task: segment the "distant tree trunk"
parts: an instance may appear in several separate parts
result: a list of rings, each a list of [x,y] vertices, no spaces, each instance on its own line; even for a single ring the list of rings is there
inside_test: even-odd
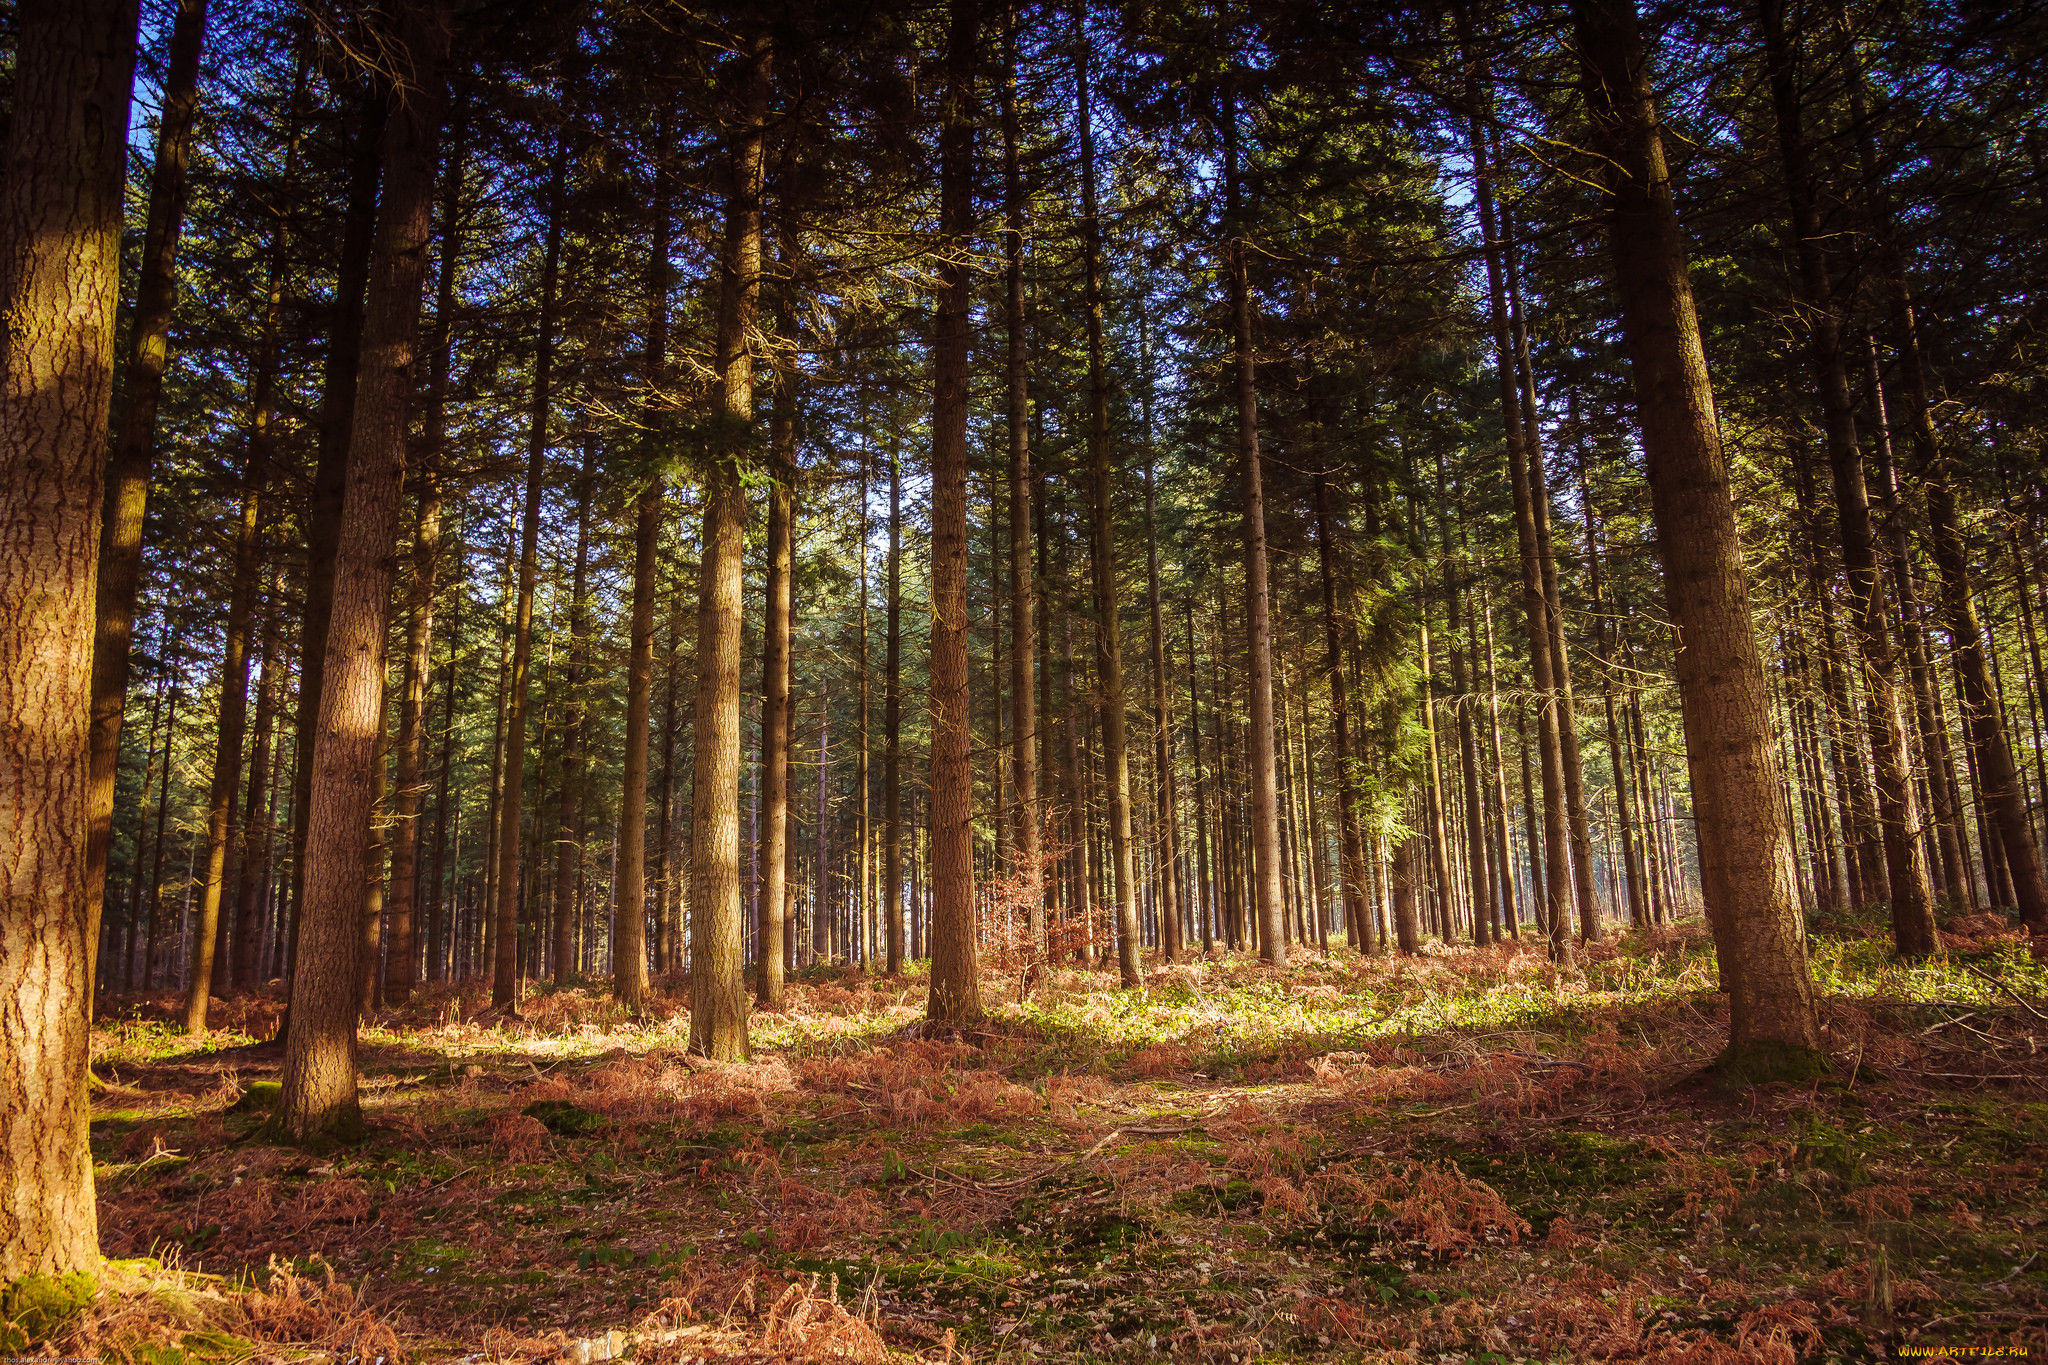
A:
[[[974,898],[971,747],[966,566],[967,551],[966,440],[973,276],[966,256],[973,227],[974,125],[972,109],[979,22],[978,0],[952,0],[940,125],[940,232],[944,247],[931,345],[933,382],[930,678],[931,702],[930,812],[932,837],[932,964],[927,1013],[934,1022],[958,1027],[981,1019]]]
[[[329,622],[306,844],[307,858],[278,1124],[294,1140],[360,1129],[356,1076],[356,970],[363,890],[368,880],[367,835],[373,800],[372,773],[384,699],[385,648],[400,518],[408,411],[416,383],[415,352],[433,203],[435,155],[445,94],[442,73],[453,29],[449,0],[408,0],[394,15],[394,58],[408,78],[409,97],[394,110],[384,143],[385,193],[381,204],[362,335],[363,366],[355,404],[332,612]]]
[[[426,979],[430,982],[441,982],[449,973],[445,965],[450,955],[449,913],[446,907],[447,888],[448,830],[455,733],[455,677],[460,629],[461,587],[463,576],[461,541],[455,546],[455,567],[451,576],[456,586],[448,662],[444,673],[441,715],[442,747],[439,763],[436,818],[427,913],[427,941],[425,947]],[[456,837],[459,851],[461,815],[456,811]]]
[[[567,657],[563,680],[564,703],[561,724],[561,778],[557,810],[550,926],[552,970],[557,983],[574,978],[579,968],[574,947],[578,905],[575,891],[583,863],[585,776],[584,735],[586,715],[582,694],[586,679],[588,620],[589,518],[596,473],[597,435],[586,432],[582,466],[577,476],[576,544],[569,603]]]
[[[1784,0],[1764,0],[1760,14],[1797,266],[1795,279],[1819,394],[1834,491],[1837,524],[1861,663],[1866,720],[1876,772],[1876,799],[1886,867],[1895,944],[1902,955],[1923,956],[1939,951],[1904,715],[1900,708],[1896,658],[1891,636],[1844,351],[1805,136],[1796,57],[1784,29]]]
[[[1613,621],[1622,614],[1619,605],[1604,601],[1602,569],[1605,553],[1584,454],[1581,448],[1578,469],[1582,515],[1585,523],[1588,579],[1598,623],[1594,642],[1602,673],[1602,698],[1620,838],[1622,845],[1630,920],[1637,927],[1647,926],[1651,920],[1644,892],[1636,826],[1632,815],[1628,766],[1614,696]]]
[[[769,35],[761,31],[747,38],[727,190],[716,317],[715,379],[711,402],[716,437],[703,491],[704,521],[700,578],[692,840],[691,1050],[724,1062],[749,1056],[739,856],[740,682],[742,619],[742,561],[747,505],[742,466],[754,423],[754,331],[762,273],[762,202],[771,55]]]
[[[281,584],[274,584],[265,611],[261,642],[261,671],[243,811],[240,821],[240,849],[228,986],[230,993],[240,994],[257,984],[262,889],[269,860],[271,834],[263,802],[272,774],[272,748],[282,662],[280,655],[280,626],[283,609]]]
[[[1467,885],[1470,898],[1473,942],[1480,947],[1487,943],[1493,918],[1492,883],[1486,864],[1485,822],[1481,800],[1478,751],[1472,705],[1476,696],[1466,659],[1472,636],[1464,617],[1464,585],[1456,568],[1448,514],[1439,517],[1447,614],[1448,650],[1456,708],[1456,731],[1467,840]],[[1449,509],[1449,490],[1445,484],[1442,454],[1437,454],[1437,486],[1441,507]]]
[[[507,690],[505,764],[499,810],[493,975],[493,1008],[516,1014],[520,948],[518,927],[523,861],[523,802],[537,554],[546,461],[552,418],[552,375],[559,282],[563,188],[568,154],[566,140],[557,136],[544,202],[545,226],[531,397],[510,672]]]
[[[1504,762],[1500,731],[1497,664],[1490,597],[1482,586],[1480,616],[1483,630],[1488,697],[1488,752],[1494,775],[1493,796],[1497,817],[1493,830],[1502,922],[1511,938],[1519,939],[1519,907],[1511,845],[1507,774]],[[1484,577],[1483,557],[1480,569]]]
[[[385,863],[389,843],[387,749],[386,706],[380,705],[377,715],[376,744],[371,766],[371,813],[367,853],[367,869],[360,914],[360,948],[358,958],[358,1018],[370,1016],[378,1002],[385,899]]]
[[[0,982],[0,1291],[30,1276],[100,1275],[87,1085],[98,916],[112,808],[112,779],[102,802],[93,784],[95,603],[93,597],[114,351],[129,91],[137,35],[134,0],[77,0],[19,7],[13,100],[0,193],[0,479],[0,699]],[[100,885],[92,882],[88,849],[100,845]]]
[[[400,1007],[410,1000],[418,973],[417,910],[419,831],[424,805],[423,765],[435,606],[441,551],[442,475],[447,443],[447,407],[452,361],[456,274],[461,251],[460,200],[464,162],[463,125],[459,115],[453,122],[448,154],[443,158],[435,314],[417,495],[418,505],[407,595],[407,651],[401,688],[394,805],[385,994],[389,1003]]]
[[[886,969],[891,978],[902,974],[905,951],[904,863],[901,770],[901,631],[900,627],[902,526],[900,451],[893,442],[890,453],[890,511],[886,590],[884,734],[884,906],[886,925]]]
[[[147,502],[156,445],[156,423],[169,352],[168,331],[176,301],[176,259],[188,196],[187,172],[198,100],[197,84],[207,10],[206,0],[175,0],[137,291],[122,367],[122,411],[105,467],[103,513],[99,528],[91,683],[85,903],[92,930],[90,954],[96,953],[107,870]],[[106,47],[91,54],[132,71],[136,4],[131,0],[99,1],[89,14],[66,20],[22,14],[18,52],[30,32],[43,33],[47,26],[63,21],[81,32],[124,32],[127,56]],[[29,87],[16,75],[13,107],[21,111]]]
[[[1319,468],[1315,478],[1314,504],[1325,634],[1325,665],[1330,687],[1340,815],[1340,850],[1343,878],[1343,910],[1352,947],[1368,951],[1372,944],[1361,932],[1368,924],[1367,892],[1364,883],[1365,869],[1360,822],[1362,799],[1350,731],[1349,699],[1343,659],[1336,594],[1335,552],[1331,541],[1328,475]]]
[[[657,559],[665,498],[664,480],[651,476],[636,499],[625,737],[614,900],[613,951],[614,994],[627,1012],[639,1013],[647,991],[645,838]]]
[[[1088,42],[1085,6],[1077,10],[1077,120],[1081,158],[1083,205],[1084,311],[1089,373],[1090,563],[1096,618],[1097,705],[1102,725],[1120,979],[1126,989],[1143,984],[1138,938],[1137,891],[1132,849],[1131,783],[1126,734],[1125,689],[1112,503],[1114,496],[1110,449],[1109,388],[1104,351],[1104,262],[1097,200],[1094,143],[1089,105]]]
[[[1559,750],[1564,787],[1566,829],[1572,853],[1572,882],[1578,909],[1581,942],[1601,938],[1598,902],[1594,894],[1593,863],[1569,651],[1563,625],[1563,609],[1550,527],[1551,505],[1519,279],[1518,255],[1511,242],[1504,242],[1502,251],[1520,400],[1524,450],[1530,466],[1528,480],[1542,585]]]
[[[666,501],[666,480],[659,463],[666,455],[666,444],[658,436],[652,443],[654,457],[639,473],[644,482],[636,499],[626,718],[614,934],[614,992],[624,1009],[638,1014],[647,991],[645,826],[659,541]],[[658,160],[656,165],[648,282],[648,314],[644,375],[655,411],[648,425],[656,434],[662,431],[659,390],[666,377],[670,241],[670,178],[666,159],[670,121],[665,111],[657,121]]]
[[[1809,1076],[1827,1069],[1797,903],[1791,832],[1783,803],[1726,457],[1723,449],[1633,0],[1573,0],[1573,21],[1598,148],[1608,159],[1609,235],[1672,620],[1684,642],[1676,666],[1692,787],[1704,893],[1730,997],[1731,1038],[1721,1064],[1729,1077],[1746,1080]]]
[[[1009,531],[1009,589],[1011,613],[1012,774],[1018,798],[1014,822],[1015,875],[1021,880],[1017,891],[1028,908],[1028,952],[1034,960],[1046,950],[1046,918],[1038,771],[1039,715],[1033,686],[1039,648],[1032,567],[1031,492],[1034,484],[1031,456],[1024,273],[1025,196],[1020,168],[1016,26],[1016,6],[1012,2],[1006,14],[1004,41],[1005,65],[1002,124],[1006,224],[1005,247],[1006,408],[1010,520]]]
[[[1415,900],[1415,871],[1412,850],[1414,839],[1404,838],[1395,844],[1391,872],[1394,928],[1398,949],[1403,955],[1412,956],[1420,953],[1420,938]]]
[[[1974,883],[1965,852],[1967,843],[1956,786],[1948,730],[1926,645],[1921,603],[1900,500],[1885,388],[1880,375],[1875,339],[1866,339],[1869,393],[1875,419],[1880,499],[1885,509],[1887,560],[1897,598],[1920,745],[1928,775],[1929,802],[1933,816],[1944,892],[1953,909],[1974,907]]]
[[[1210,828],[1208,818],[1209,805],[1203,763],[1203,738],[1200,721],[1198,660],[1191,599],[1183,599],[1187,645],[1191,751],[1195,784],[1194,798],[1199,894],[1191,899],[1191,908],[1197,916],[1205,958],[1213,952],[1215,923],[1216,885],[1212,876]]]
[[[1537,694],[1537,749],[1543,796],[1541,845],[1531,833],[1530,848],[1537,895],[1552,957],[1566,963],[1574,957],[1567,927],[1572,891],[1560,715],[1548,629],[1548,601],[1542,574],[1541,553],[1516,374],[1503,262],[1505,247],[1497,221],[1485,138],[1475,117],[1470,134],[1476,192],[1486,251],[1497,384],[1506,444],[1519,553],[1532,686]]]
[[[1151,638],[1154,727],[1154,782],[1158,847],[1157,904],[1162,955],[1167,962],[1178,961],[1184,953],[1182,900],[1176,880],[1180,854],[1179,807],[1167,662],[1158,563],[1155,486],[1150,437],[1151,386],[1148,373],[1145,394],[1147,445],[1146,487],[1147,575]]]
[[[1224,264],[1233,331],[1233,363],[1238,455],[1243,464],[1247,645],[1250,665],[1248,754],[1252,795],[1253,900],[1261,936],[1260,959],[1284,968],[1287,955],[1281,928],[1282,894],[1280,879],[1277,779],[1274,734],[1271,629],[1263,485],[1258,435],[1253,302],[1249,278],[1248,244],[1242,236],[1237,113],[1234,90],[1227,98],[1224,133],[1226,186]]]
[[[250,633],[256,598],[264,473],[256,466],[254,447],[245,452],[242,503],[236,534],[229,608],[225,625],[214,757],[209,789],[205,860],[198,918],[194,931],[184,1022],[188,1035],[205,1034],[209,1000],[215,985],[216,952],[230,848],[234,836],[233,819],[247,717]]]

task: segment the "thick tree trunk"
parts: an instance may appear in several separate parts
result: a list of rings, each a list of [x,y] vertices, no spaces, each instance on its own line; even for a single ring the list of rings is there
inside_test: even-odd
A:
[[[510,674],[508,679],[503,786],[498,810],[497,873],[494,908],[493,1008],[516,1015],[520,941],[518,921],[524,857],[523,803],[532,644],[533,610],[544,477],[553,414],[551,402],[567,145],[559,137],[552,158],[544,205],[545,222],[541,282],[531,396]]]
[[[974,127],[972,106],[979,24],[978,0],[952,0],[940,127],[940,228],[943,252],[931,346],[933,383],[930,678],[931,722],[930,796],[932,881],[931,982],[927,1009],[931,1020],[957,1027],[981,1018],[974,904],[971,742],[967,602],[967,451],[968,385],[971,361],[969,323],[974,281],[967,256],[973,225]]]
[[[301,517],[306,545],[304,612],[299,634],[300,678],[295,716],[292,854],[291,925],[288,932],[286,980],[296,980],[297,920],[305,903],[306,840],[318,723],[322,703],[326,650],[365,319],[365,296],[378,218],[384,147],[390,102],[383,88],[364,84],[358,91],[342,240],[334,293],[326,321],[326,346],[314,476]],[[289,1012],[283,1030],[289,1032]]]
[[[381,204],[362,332],[362,371],[357,387],[332,612],[329,619],[306,843],[307,859],[278,1124],[294,1140],[358,1129],[355,981],[376,749],[384,700],[385,648],[400,518],[408,411],[417,380],[415,364],[427,240],[431,229],[436,145],[444,96],[443,70],[453,27],[448,0],[408,0],[395,14],[395,57],[407,72],[409,93],[388,124],[383,157],[386,187]]]
[[[762,271],[762,203],[771,55],[769,36],[763,31],[746,39],[726,199],[715,338],[715,379],[711,402],[716,438],[703,490],[704,521],[700,583],[692,841],[690,1048],[718,1061],[742,1060],[749,1055],[739,854],[740,686],[742,619],[742,563],[747,507],[743,465],[754,424],[755,328]]]
[[[1827,1069],[1797,903],[1792,841],[1769,730],[1769,710],[1730,484],[1633,0],[1574,0],[1572,13],[1599,150],[1608,158],[1609,233],[1672,620],[1683,642],[1676,668],[1692,784],[1704,892],[1730,995],[1731,1038],[1721,1066],[1732,1080],[1809,1076]]]
[[[1282,896],[1280,877],[1277,782],[1274,736],[1271,629],[1263,481],[1258,433],[1252,298],[1249,277],[1248,244],[1241,235],[1237,111],[1233,91],[1225,109],[1225,161],[1226,183],[1224,270],[1232,324],[1234,392],[1237,415],[1237,454],[1243,466],[1247,644],[1250,669],[1248,705],[1250,734],[1248,748],[1252,794],[1253,899],[1261,936],[1260,959],[1284,968],[1287,953],[1281,930]]]
[[[20,7],[13,106],[0,191],[0,542],[0,742],[0,1000],[0,1291],[30,1277],[98,1276],[100,1265],[88,1123],[87,1074],[100,886],[90,880],[89,845],[109,843],[112,783],[103,802],[92,802],[96,561],[114,351],[125,140],[136,33],[134,0],[78,0]]]
[[[156,421],[169,354],[168,331],[176,300],[175,263],[188,195],[187,175],[198,96],[197,83],[207,9],[206,0],[177,0],[168,50],[139,279],[123,365],[121,416],[105,465],[104,504],[99,534],[90,705],[90,773],[87,794],[86,904],[96,950],[110,844],[148,491],[156,445]],[[21,42],[50,23],[64,23],[84,33],[110,20],[125,33],[130,55],[118,59],[110,48],[95,55],[133,65],[135,3],[119,0],[72,19],[21,16]],[[26,88],[16,76],[15,109],[25,110]]]
[[[1905,720],[1900,704],[1897,662],[1888,621],[1889,609],[1878,568],[1876,544],[1834,289],[1823,244],[1823,227],[1805,139],[1796,58],[1784,29],[1784,0],[1762,0],[1759,21],[1766,53],[1797,268],[1795,280],[1818,388],[1833,485],[1837,525],[1862,670],[1864,711],[1875,768],[1876,804],[1886,867],[1895,945],[1904,956],[1923,956],[1939,951]]]

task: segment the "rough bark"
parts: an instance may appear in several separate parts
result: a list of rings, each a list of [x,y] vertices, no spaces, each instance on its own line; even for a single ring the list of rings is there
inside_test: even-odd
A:
[[[967,605],[967,430],[973,276],[967,256],[973,224],[974,126],[973,95],[979,23],[979,0],[952,0],[939,131],[941,261],[931,348],[933,382],[930,678],[931,712],[930,802],[932,890],[930,1019],[956,1027],[981,1018],[974,904],[970,688]]]
[[[726,198],[715,329],[715,374],[711,404],[715,435],[703,491],[704,514],[700,579],[692,843],[690,1048],[716,1060],[741,1060],[749,1054],[739,853],[740,679],[742,620],[742,561],[747,504],[742,476],[754,425],[755,333],[762,268],[762,201],[771,58],[770,37],[761,31],[744,40]]]
[[[88,853],[100,816],[88,803],[91,781],[95,570],[114,351],[125,138],[136,32],[134,0],[78,0],[20,7],[13,105],[0,191],[0,557],[0,756],[0,1000],[0,1268],[0,1290],[30,1277],[98,1276],[99,1255],[88,1123],[89,1028],[100,889],[89,881]]]
[[[1689,277],[1633,0],[1574,0],[1572,13],[1598,149],[1607,157],[1608,234],[1648,469],[1671,620],[1683,640],[1676,666],[1708,916],[1720,947],[1731,1012],[1731,1042],[1720,1063],[1734,1081],[1806,1076],[1827,1070],[1796,896],[1793,844],[1770,733],[1768,697],[1752,621],[1746,570]]]
[[[401,510],[408,411],[415,388],[419,313],[432,216],[435,163],[452,21],[449,0],[409,0],[394,15],[395,53],[408,74],[409,98],[395,108],[384,138],[384,189],[367,292],[332,611],[329,615],[310,807],[306,819],[306,867],[278,1123],[296,1141],[360,1129],[356,1068],[356,968],[376,749],[383,705],[386,640]]]

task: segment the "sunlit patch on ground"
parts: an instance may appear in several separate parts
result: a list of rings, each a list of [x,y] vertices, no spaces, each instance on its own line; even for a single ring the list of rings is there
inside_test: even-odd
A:
[[[1863,935],[1814,942],[1837,1081],[1728,1095],[1699,1075],[1725,1039],[1725,1007],[1697,925],[1595,944],[1563,974],[1527,947],[1436,949],[1418,959],[1307,958],[1282,974],[1233,957],[1153,969],[1144,994],[1116,991],[1114,974],[1063,968],[1019,1001],[1015,975],[990,975],[991,1022],[966,1040],[918,1036],[924,982],[822,970],[791,983],[787,1008],[753,1016],[754,1062],[721,1068],[687,1057],[681,982],[659,983],[649,1020],[626,1019],[598,987],[534,991],[515,1022],[467,1022],[488,1000],[438,989],[366,1026],[362,1056],[370,1140],[343,1152],[305,1153],[258,1142],[280,1059],[257,1041],[276,1009],[256,1002],[201,1045],[174,1034],[169,999],[124,1001],[97,1030],[95,1148],[106,1254],[150,1258],[79,1332],[110,1359],[151,1340],[199,1358],[603,1359],[629,1348],[636,1360],[1772,1360],[1897,1358],[1903,1345],[2006,1343],[2048,1352],[2041,1159],[2048,1148],[2048,978],[2009,934],[1959,938],[1946,961],[1901,965]]]

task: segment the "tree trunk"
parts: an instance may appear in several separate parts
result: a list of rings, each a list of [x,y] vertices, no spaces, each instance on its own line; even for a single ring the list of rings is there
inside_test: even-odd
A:
[[[148,491],[156,445],[156,421],[169,354],[168,331],[176,300],[176,258],[188,196],[187,172],[198,100],[197,82],[206,20],[207,0],[176,0],[168,52],[137,293],[123,360],[122,411],[105,467],[103,516],[98,529],[97,577],[91,678],[85,905],[92,932],[89,954],[96,952],[111,836]],[[131,0],[100,1],[89,14],[66,20],[20,17],[22,50],[29,32],[63,21],[77,33],[121,32],[123,39],[96,37],[90,41],[123,44],[126,56],[104,45],[92,58],[132,70],[136,4]],[[27,87],[15,76],[15,110],[24,112]]]
[[[1730,995],[1731,1038],[1720,1065],[1730,1079],[1746,1081],[1810,1076],[1827,1070],[1796,896],[1793,846],[1769,730],[1769,711],[1729,479],[1633,0],[1574,0],[1572,13],[1597,140],[1608,161],[1609,234],[1672,620],[1683,641],[1676,668],[1692,783],[1703,888]]]
[[[1877,564],[1876,544],[1833,285],[1823,245],[1823,228],[1805,140],[1797,61],[1784,29],[1784,0],[1764,0],[1760,14],[1798,271],[1795,280],[1817,383],[1832,477],[1838,529],[1862,671],[1866,723],[1876,771],[1875,787],[1895,944],[1901,955],[1924,956],[1939,951],[1905,721],[1900,707],[1897,663],[1888,622],[1889,610]]]
[[[769,441],[770,474],[762,660],[761,777],[763,826],[761,834],[760,947],[757,953],[757,999],[764,1007],[782,1005],[785,938],[791,931],[784,917],[787,851],[790,838],[791,746],[792,725],[791,656],[793,625],[793,527],[795,468],[795,429],[789,401],[778,392]]]
[[[1181,897],[1175,880],[1179,861],[1178,793],[1172,737],[1173,719],[1171,710],[1158,563],[1155,482],[1151,453],[1151,382],[1148,368],[1145,396],[1147,462],[1145,490],[1145,517],[1147,537],[1147,574],[1155,741],[1154,746],[1154,784],[1158,849],[1157,906],[1162,957],[1168,962],[1178,961],[1184,953]]]
[[[1566,827],[1572,855],[1572,882],[1578,909],[1581,941],[1599,940],[1602,932],[1593,884],[1593,862],[1568,644],[1564,631],[1562,602],[1551,530],[1551,505],[1519,279],[1518,255],[1511,240],[1502,241],[1509,320],[1518,383],[1525,455],[1529,462],[1528,483],[1543,590],[1545,631],[1548,641],[1560,761],[1564,785]],[[1503,239],[1513,238],[1503,212]]]
[[[625,740],[620,807],[613,935],[614,994],[626,1012],[638,1014],[647,991],[645,838],[657,559],[665,496],[664,480],[651,476],[636,499]]]
[[[225,626],[215,746],[209,791],[203,887],[188,979],[184,1023],[188,1035],[205,1034],[209,1000],[215,986],[216,952],[230,848],[234,836],[233,819],[247,716],[250,632],[256,597],[264,472],[257,467],[253,442],[244,459],[242,502],[235,541],[229,608]]]
[[[703,490],[704,518],[700,580],[692,842],[690,1049],[722,1062],[749,1056],[739,855],[740,675],[743,622],[742,563],[747,507],[743,465],[754,425],[754,332],[762,273],[762,203],[771,55],[769,36],[760,31],[747,38],[729,177],[716,318],[714,386],[711,401],[715,440]]]
[[[362,333],[363,368],[357,388],[332,611],[329,620],[306,844],[307,859],[278,1124],[294,1140],[361,1129],[357,1098],[355,970],[363,891],[368,879],[367,836],[373,798],[372,773],[384,699],[385,647],[399,527],[408,412],[416,381],[414,366],[444,88],[442,74],[453,27],[448,0],[409,0],[395,15],[395,58],[407,72],[409,93],[388,124],[383,157],[386,185],[379,216]]]
[[[302,517],[306,547],[306,580],[299,646],[300,675],[295,722],[291,902],[294,926],[288,936],[286,979],[294,982],[299,941],[295,920],[305,906],[306,841],[329,625],[365,319],[365,296],[378,217],[384,146],[390,102],[383,88],[366,85],[360,89],[336,284],[328,319],[316,466]],[[289,1033],[289,1011],[283,1030]]]
[[[1258,434],[1252,299],[1248,271],[1249,248],[1240,221],[1237,112],[1234,90],[1226,101],[1224,134],[1226,185],[1224,267],[1233,331],[1233,363],[1238,455],[1243,464],[1247,642],[1250,669],[1248,754],[1252,792],[1253,898],[1261,934],[1260,958],[1278,967],[1286,966],[1286,950],[1281,931],[1281,897],[1270,612],[1263,482]]]
[[[971,357],[969,326],[974,281],[967,257],[973,225],[974,127],[972,105],[979,23],[978,0],[952,0],[940,127],[940,231],[943,247],[931,349],[933,382],[930,678],[931,698],[930,796],[932,883],[931,982],[927,1010],[932,1021],[957,1027],[981,1018],[974,903],[971,742],[967,602],[967,422]]]
[[[399,1007],[410,1001],[418,973],[417,910],[419,831],[424,804],[423,761],[435,606],[441,546],[442,475],[447,443],[447,406],[452,360],[456,273],[461,250],[460,202],[464,157],[462,122],[455,119],[448,155],[443,159],[435,317],[417,495],[418,503],[407,605],[407,651],[402,683],[393,822],[386,981],[386,999]]]
[[[1343,879],[1343,911],[1353,948],[1368,951],[1372,944],[1359,933],[1369,917],[1364,879],[1366,873],[1360,823],[1363,801],[1358,779],[1360,766],[1353,753],[1346,672],[1344,668],[1336,591],[1335,551],[1331,540],[1328,474],[1319,468],[1315,477],[1314,506],[1324,620],[1325,662],[1330,688],[1340,814],[1340,850]]]
[[[137,33],[134,0],[80,0],[20,7],[13,104],[0,195],[0,487],[0,675],[0,944],[0,1226],[0,1291],[29,1278],[100,1274],[86,1080],[101,886],[92,882],[89,848],[97,844],[102,884],[112,809],[111,762],[104,801],[93,782],[95,605],[93,597],[114,351],[129,91]],[[124,684],[127,632],[119,632]]]
[[[518,921],[523,864],[523,793],[540,512],[552,416],[551,389],[559,279],[563,188],[568,155],[567,142],[558,136],[552,158],[543,210],[545,217],[542,270],[531,397],[510,675],[507,690],[505,764],[499,808],[492,1007],[516,1016],[520,949]]]
[[[1005,247],[1006,409],[1010,516],[1008,582],[1011,610],[1012,775],[1017,797],[1013,824],[1014,874],[1019,882],[1016,893],[1028,908],[1028,953],[1034,960],[1046,950],[1046,914],[1038,767],[1039,715],[1033,686],[1039,651],[1036,592],[1031,570],[1033,473],[1031,456],[1024,275],[1025,196],[1020,169],[1015,3],[1006,13],[1002,128],[1006,224]]]
[[[904,863],[901,767],[901,558],[902,547],[901,452],[893,441],[890,453],[890,512],[886,591],[884,734],[884,906],[886,925],[886,971],[894,978],[903,971],[905,951]]]
[[[655,174],[651,251],[649,260],[647,341],[643,370],[648,387],[653,457],[639,473],[644,482],[636,501],[627,702],[614,933],[614,993],[627,1012],[639,1014],[647,991],[645,826],[659,540],[666,500],[666,485],[660,462],[665,457],[659,391],[666,377],[670,240],[670,185],[666,159],[669,119],[665,113],[656,121],[660,157]]]
[[[282,662],[280,655],[280,625],[283,609],[281,582],[274,582],[265,610],[261,649],[261,669],[246,790],[240,825],[240,849],[228,985],[231,995],[245,992],[257,983],[262,888],[269,859],[271,833],[263,803],[272,772],[272,748]]]
[[[1089,105],[1088,44],[1085,7],[1077,11],[1077,120],[1081,158],[1083,202],[1084,312],[1089,374],[1090,564],[1096,619],[1096,705],[1101,718],[1120,981],[1126,989],[1142,986],[1138,938],[1137,892],[1132,847],[1131,783],[1126,733],[1125,688],[1115,538],[1112,511],[1114,492],[1110,451],[1109,390],[1104,351],[1104,261],[1097,199],[1094,143]]]
[[[1532,686],[1538,695],[1536,740],[1542,788],[1542,842],[1540,848],[1531,832],[1531,860],[1540,876],[1535,890],[1553,959],[1569,964],[1574,955],[1567,927],[1572,888],[1560,714],[1548,625],[1548,600],[1542,572],[1541,551],[1516,372],[1503,262],[1506,249],[1497,223],[1485,138],[1475,117],[1469,139],[1475,171],[1475,185],[1486,252],[1496,372],[1518,542]]]

